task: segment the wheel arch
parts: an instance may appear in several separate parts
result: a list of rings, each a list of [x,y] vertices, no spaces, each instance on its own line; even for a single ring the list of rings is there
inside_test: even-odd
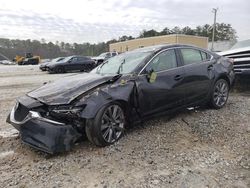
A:
[[[231,89],[231,85],[230,80],[226,74],[222,74],[221,75],[220,74],[216,80],[215,79],[215,84],[218,80],[222,79],[226,80],[228,84],[229,88],[230,89]]]

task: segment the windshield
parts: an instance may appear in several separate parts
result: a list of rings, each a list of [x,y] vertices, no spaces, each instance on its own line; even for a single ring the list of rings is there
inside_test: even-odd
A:
[[[230,49],[234,49],[246,47],[250,47],[250,39],[248,40],[246,40],[238,42]]]
[[[52,60],[52,62],[56,62],[61,61],[65,58],[60,57],[58,58],[56,58]]]
[[[127,52],[113,57],[111,58],[107,61],[97,67],[93,70],[91,71],[92,73],[103,74],[116,74],[118,73],[123,74],[132,73],[139,64],[148,56],[153,52]]]
[[[100,57],[105,57],[107,53],[103,53],[98,56]]]
[[[68,56],[70,57],[65,57],[65,58],[57,62],[66,62],[70,60],[70,58],[71,60],[73,56]]]

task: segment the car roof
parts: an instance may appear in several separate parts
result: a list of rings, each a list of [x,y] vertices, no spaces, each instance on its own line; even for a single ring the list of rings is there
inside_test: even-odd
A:
[[[176,47],[187,47],[200,48],[192,45],[180,44],[162,44],[160,45],[156,45],[140,48],[132,51],[141,52],[154,52],[164,49]]]

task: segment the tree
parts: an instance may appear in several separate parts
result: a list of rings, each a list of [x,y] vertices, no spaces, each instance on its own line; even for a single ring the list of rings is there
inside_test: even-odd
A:
[[[151,37],[155,36],[159,36],[160,33],[156,31],[153,29],[148,31],[144,30],[142,31],[139,37],[140,38]]]
[[[125,41],[134,39],[135,38],[131,36],[127,36],[125,35],[121,37],[119,37],[118,41],[121,41],[119,42],[124,41]]]
[[[235,29],[232,28],[231,24],[219,23],[216,24],[215,41],[219,40],[221,41],[225,40],[229,40],[236,41],[237,39],[237,37]]]
[[[121,41],[125,41],[134,39],[134,37],[125,35],[115,39],[109,40],[109,41],[96,44],[84,43],[83,44],[75,43],[72,44],[58,41],[55,44],[51,42],[46,42],[45,38],[40,41],[36,40],[21,40],[17,39],[13,40],[8,39],[0,38],[0,52],[7,57],[12,60],[16,55],[23,55],[27,52],[31,52],[35,55],[39,55],[43,58],[53,58],[61,56],[80,55],[90,56],[94,56],[98,55],[103,52],[109,51],[109,44],[115,43]],[[153,29],[149,30],[144,30],[140,33],[139,38],[150,37],[162,35],[179,34],[183,34],[201,36],[208,37],[210,42],[212,38],[212,26],[208,24],[204,25],[198,26],[192,29],[192,28],[188,26],[181,28],[177,26],[171,29],[166,27],[161,31],[159,32]],[[229,24],[223,23],[216,23],[215,41],[222,40],[227,40],[236,41],[237,37],[235,29]]]
[[[167,27],[163,29],[160,33],[160,35],[169,35],[173,33],[172,30]]]
[[[188,26],[185,27],[181,29],[181,33],[187,35],[195,35],[195,30],[194,30]]]
[[[176,26],[171,30],[173,34],[181,34],[181,29],[177,26]]]

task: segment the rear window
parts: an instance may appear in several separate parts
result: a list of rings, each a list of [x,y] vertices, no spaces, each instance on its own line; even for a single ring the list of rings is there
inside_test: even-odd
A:
[[[203,60],[202,56],[199,50],[192,49],[188,49],[188,48],[186,49],[181,49],[181,53],[183,58],[184,64],[186,65],[194,63],[202,62]]]

